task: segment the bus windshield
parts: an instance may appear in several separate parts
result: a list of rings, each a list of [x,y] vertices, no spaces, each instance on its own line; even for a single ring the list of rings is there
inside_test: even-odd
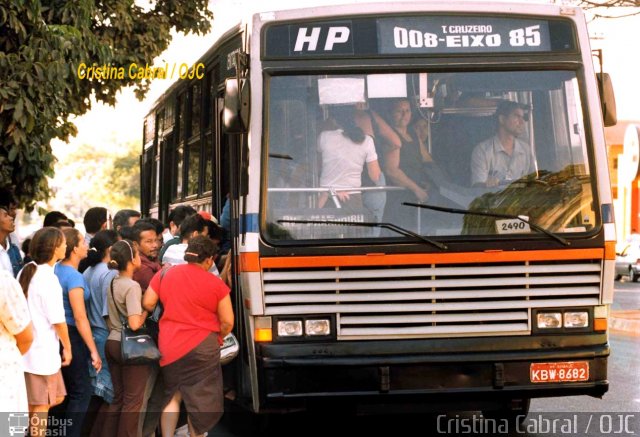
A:
[[[540,232],[522,220],[477,214],[454,214],[449,211],[418,208],[406,203],[418,203],[440,207],[524,218],[529,222],[556,234],[591,232],[598,226],[589,158],[578,79],[574,71],[535,71],[426,73],[289,75],[268,78],[268,106],[265,140],[267,163],[264,236],[274,243],[290,240],[368,240],[382,238],[413,239],[411,233],[426,237],[487,236],[506,238],[513,234],[539,236]],[[409,231],[401,234],[391,227]]]

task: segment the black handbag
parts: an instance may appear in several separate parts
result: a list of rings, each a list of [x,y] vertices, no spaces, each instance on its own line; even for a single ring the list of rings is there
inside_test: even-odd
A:
[[[141,365],[150,364],[159,361],[161,355],[156,343],[144,325],[135,331],[130,328],[126,319],[117,307],[113,291],[113,279],[110,286],[113,301],[122,325],[121,334],[121,355],[123,363],[129,365]]]

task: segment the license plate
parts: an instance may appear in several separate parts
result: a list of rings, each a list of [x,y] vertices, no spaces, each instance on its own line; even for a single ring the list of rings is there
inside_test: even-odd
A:
[[[587,381],[589,378],[589,362],[556,362],[554,363],[532,363],[530,367],[530,382],[535,383],[568,382]]]

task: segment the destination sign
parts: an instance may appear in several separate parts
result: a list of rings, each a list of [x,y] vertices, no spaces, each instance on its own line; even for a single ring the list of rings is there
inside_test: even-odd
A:
[[[333,21],[315,21],[301,23],[271,24],[266,28],[262,55],[266,58],[327,57],[376,57],[392,55],[423,55],[493,53],[577,52],[573,25],[569,20],[540,18],[514,18],[473,15],[456,16],[450,15],[416,15],[344,19]]]
[[[378,19],[378,45],[380,54],[449,53],[504,52],[533,52],[540,51],[547,52],[551,49],[549,29],[546,21],[538,20],[478,17],[449,17],[445,20],[441,17],[394,17]]]

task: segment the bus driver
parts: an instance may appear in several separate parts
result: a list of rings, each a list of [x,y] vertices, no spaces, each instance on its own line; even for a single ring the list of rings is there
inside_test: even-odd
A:
[[[471,162],[471,181],[473,186],[494,187],[522,177],[534,171],[533,166],[533,160],[529,146],[523,141],[517,138],[524,132],[526,116],[522,105],[512,101],[501,101],[496,108],[497,128],[497,133],[492,137],[476,145],[472,153]]]

